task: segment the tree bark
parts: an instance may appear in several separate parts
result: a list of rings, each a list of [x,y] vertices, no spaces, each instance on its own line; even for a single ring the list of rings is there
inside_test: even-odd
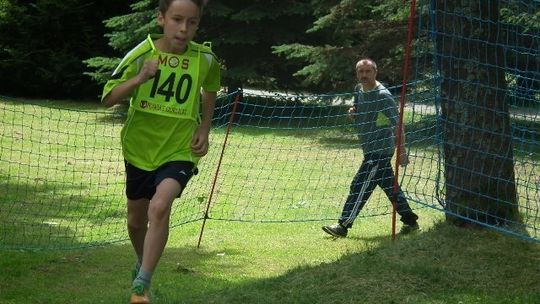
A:
[[[505,79],[503,51],[498,43],[499,1],[457,0],[453,1],[435,0],[435,14],[436,45],[441,83],[441,102],[445,173],[445,208],[447,212],[447,220],[460,224],[478,222],[493,225],[500,225],[519,220],[519,216],[516,193],[512,145],[512,134],[509,111],[505,98],[507,87]]]

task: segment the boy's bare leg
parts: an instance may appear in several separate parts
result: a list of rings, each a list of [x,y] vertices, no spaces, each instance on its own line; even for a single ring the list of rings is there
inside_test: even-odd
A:
[[[148,209],[148,216],[149,224],[144,243],[144,253],[142,267],[141,267],[144,271],[152,273],[155,269],[162,254],[168,239],[169,231],[169,222],[172,204],[174,200],[181,191],[181,186],[177,181],[171,178],[166,178],[157,186],[156,191],[152,199]]]
[[[128,213],[127,224],[128,228],[128,232],[132,245],[138,258],[141,259],[143,256],[144,241],[146,236],[148,225],[148,208],[150,200],[142,198],[144,199],[132,200],[128,199],[127,205]]]

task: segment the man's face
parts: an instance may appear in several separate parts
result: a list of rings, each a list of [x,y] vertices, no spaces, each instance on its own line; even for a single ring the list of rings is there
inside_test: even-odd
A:
[[[360,83],[365,86],[371,87],[375,85],[377,72],[372,64],[368,61],[360,61],[356,66],[356,72],[357,78],[359,82]]]

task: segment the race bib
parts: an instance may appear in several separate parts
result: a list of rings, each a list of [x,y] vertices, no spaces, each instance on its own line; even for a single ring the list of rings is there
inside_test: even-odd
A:
[[[131,106],[138,110],[163,115],[197,120],[199,96],[198,84],[199,64],[200,57],[195,51],[196,56],[190,56],[171,54],[155,51],[153,55],[149,59],[158,59],[158,69],[155,76],[147,81],[139,87],[136,95],[132,102]]]

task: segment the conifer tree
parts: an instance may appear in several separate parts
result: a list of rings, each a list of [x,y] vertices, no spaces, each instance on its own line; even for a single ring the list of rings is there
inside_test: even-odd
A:
[[[2,85],[0,94],[37,97],[58,98],[82,98],[96,95],[97,86],[89,82],[87,77],[83,75],[85,67],[83,60],[101,53],[106,53],[104,46],[102,19],[111,14],[116,14],[127,6],[126,1],[116,1],[96,0],[91,2],[80,0],[40,0],[36,1],[6,0],[0,2],[0,81]]]
[[[195,42],[212,41],[214,51],[222,61],[224,71],[223,75],[224,85],[241,83],[245,86],[253,86],[270,90],[278,88],[294,87],[296,79],[291,76],[298,65],[292,64],[272,53],[272,46],[277,44],[290,43],[294,41],[304,41],[304,31],[313,20],[310,7],[308,1],[288,1],[283,6],[283,1],[273,0],[257,0],[253,1],[243,0],[211,0],[203,13],[203,18]],[[118,57],[114,58],[104,56],[92,58],[86,61],[91,70],[88,74],[100,83],[105,82],[119,60],[120,56],[139,42],[149,33],[159,33],[155,19],[157,0],[141,0],[132,5],[132,13],[111,18],[105,21],[106,26],[112,31],[106,35],[109,39],[109,45],[118,52]]]
[[[274,48],[274,52],[287,58],[302,63],[302,68],[296,72],[295,76],[303,78],[303,86],[318,91],[332,91],[351,90],[354,83],[354,62],[362,57],[368,57],[378,62],[381,68],[379,76],[382,80],[392,85],[397,83],[401,80],[402,46],[405,40],[408,7],[399,0],[374,0],[364,1],[342,0],[312,0],[311,5],[317,18],[310,28],[306,31],[306,35],[318,35],[314,43],[310,44],[296,43],[279,45]]]

